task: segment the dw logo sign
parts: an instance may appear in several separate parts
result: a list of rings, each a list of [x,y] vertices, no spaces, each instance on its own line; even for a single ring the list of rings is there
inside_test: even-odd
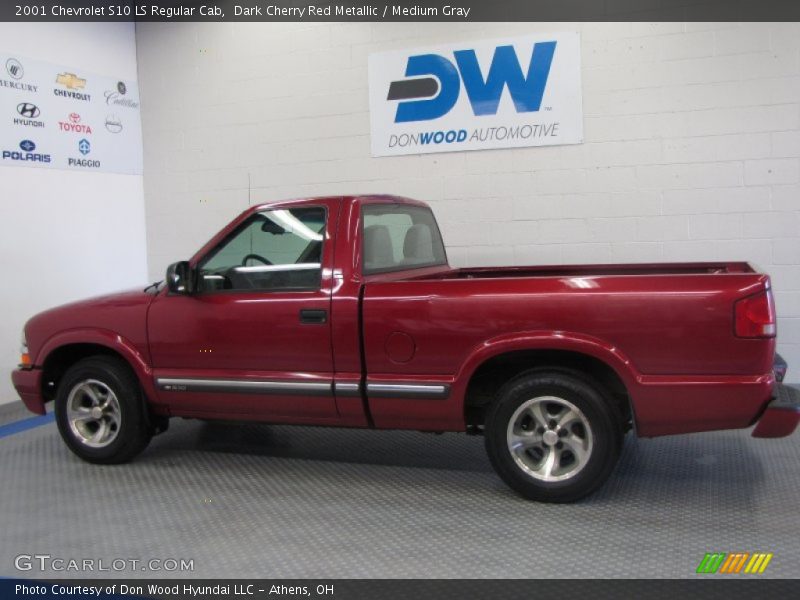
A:
[[[399,103],[394,122],[405,122],[436,119],[445,115],[452,109],[458,99],[462,80],[475,116],[496,114],[504,87],[507,87],[517,112],[535,112],[539,110],[557,42],[534,43],[527,75],[523,73],[513,45],[496,46],[486,78],[482,74],[475,50],[456,50],[454,54],[458,69],[445,57],[433,54],[409,56],[405,76],[435,76],[391,82],[387,100],[436,96],[430,99]]]
[[[582,113],[580,75],[580,41],[577,33],[561,33],[438,47],[381,53],[369,56],[369,75],[372,155],[377,156],[577,143],[582,143]]]

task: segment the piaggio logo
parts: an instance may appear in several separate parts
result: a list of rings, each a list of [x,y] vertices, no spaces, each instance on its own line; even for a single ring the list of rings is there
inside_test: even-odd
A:
[[[773,553],[758,553],[736,552],[734,553],[706,553],[704,557],[697,568],[696,573],[701,574],[760,574],[764,573],[773,557]]]
[[[69,157],[67,161],[68,166],[74,167],[91,168],[101,168],[101,163],[99,160]],[[84,156],[88,155],[91,150],[91,143],[86,139],[81,139],[78,143],[78,151]]]
[[[437,119],[449,113],[458,102],[462,82],[475,116],[496,115],[503,91],[507,87],[517,113],[539,112],[556,48],[557,41],[533,43],[528,70],[525,75],[513,45],[496,46],[488,72],[484,78],[475,50],[470,49],[454,51],[455,64],[446,57],[436,54],[409,55],[405,72],[405,80],[391,81],[386,101],[400,100],[395,113],[395,123],[402,123]]]

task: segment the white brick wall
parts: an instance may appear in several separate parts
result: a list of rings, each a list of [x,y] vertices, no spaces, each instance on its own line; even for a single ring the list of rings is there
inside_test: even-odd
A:
[[[779,317],[780,350],[790,362],[789,380],[800,382],[800,24],[673,23],[567,24],[373,23],[349,24],[145,24],[136,25],[145,149],[145,186],[150,276],[158,279],[168,263],[186,257],[248,203],[248,179],[253,202],[323,193],[392,192],[429,200],[440,219],[453,265],[468,265],[643,261],[750,260],[773,275]],[[531,32],[581,30],[585,145],[381,158],[370,158],[366,58],[372,52],[452,41],[465,41]]]

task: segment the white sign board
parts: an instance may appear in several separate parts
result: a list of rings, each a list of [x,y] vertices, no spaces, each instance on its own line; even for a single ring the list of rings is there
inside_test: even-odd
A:
[[[0,164],[4,165],[135,174],[142,174],[142,149],[138,86],[135,81],[87,73],[81,69],[34,60],[17,55],[0,54]]]
[[[432,47],[372,54],[369,58],[369,83],[372,156],[378,156],[582,143],[583,139],[580,52],[580,36],[575,32],[550,34],[539,34],[470,43],[445,44]]]

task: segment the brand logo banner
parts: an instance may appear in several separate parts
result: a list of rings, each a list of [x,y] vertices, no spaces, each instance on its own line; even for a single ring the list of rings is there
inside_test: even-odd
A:
[[[135,81],[89,73],[77,68],[51,64],[17,55],[0,55],[0,165],[142,174],[142,151],[138,88]]]
[[[440,45],[432,47],[372,54],[369,58],[369,83],[372,155],[379,156],[583,143],[583,133],[579,33],[538,34],[497,40]]]

